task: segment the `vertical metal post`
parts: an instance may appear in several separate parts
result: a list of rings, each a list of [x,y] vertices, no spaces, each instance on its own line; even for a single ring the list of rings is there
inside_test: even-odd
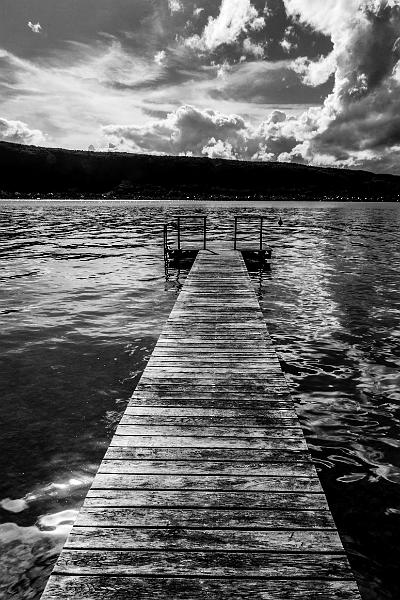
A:
[[[178,215],[177,220],[177,225],[178,229],[177,234],[177,243],[178,249],[179,251],[181,247],[180,242],[180,218]]]
[[[234,250],[236,250],[237,244],[237,216],[235,216],[234,219],[235,219],[234,230]]]
[[[164,262],[165,276],[167,282],[169,278],[169,266],[168,245],[168,224],[164,224]]]
[[[263,249],[263,217],[260,217],[260,251],[264,250]]]
[[[204,215],[204,220],[203,224],[204,230],[204,250],[206,250],[206,221],[207,217],[205,216]]]
[[[166,258],[167,254],[168,241],[167,236],[168,235],[167,230],[167,224],[164,224],[164,258]]]

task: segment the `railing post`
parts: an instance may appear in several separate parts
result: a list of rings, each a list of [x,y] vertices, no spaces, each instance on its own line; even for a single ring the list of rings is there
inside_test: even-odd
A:
[[[167,254],[168,241],[167,236],[168,236],[167,227],[168,227],[167,224],[164,224],[164,256],[168,255]]]
[[[203,224],[204,230],[204,250],[206,250],[206,222],[207,216],[204,216],[204,220]]]
[[[181,247],[180,236],[180,218],[178,215],[177,220],[177,228],[178,226],[177,235],[177,245],[179,251]]]
[[[237,221],[238,217],[236,216],[233,218],[235,219],[234,228],[234,250],[236,250],[237,244]]]
[[[260,217],[260,251],[264,250],[263,249],[263,217]]]

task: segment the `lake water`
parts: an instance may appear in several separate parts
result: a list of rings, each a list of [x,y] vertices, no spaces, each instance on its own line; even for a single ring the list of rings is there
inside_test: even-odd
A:
[[[397,570],[400,548],[400,206],[396,204],[223,204],[154,202],[144,203],[22,203],[0,203],[0,346],[0,515],[3,523],[0,527],[0,595],[5,598],[38,599],[49,573],[110,440],[114,428],[144,368],[186,275],[172,272],[166,282],[162,250],[162,224],[176,214],[207,213],[210,239],[231,239],[234,214],[264,214],[266,238],[274,248],[273,269],[261,279],[254,274],[254,284],[284,370],[327,497],[365,600],[399,599],[400,584]],[[197,224],[188,225],[184,236],[200,237]],[[253,223],[253,240],[257,242],[257,225]],[[276,225],[281,215],[283,227]]]

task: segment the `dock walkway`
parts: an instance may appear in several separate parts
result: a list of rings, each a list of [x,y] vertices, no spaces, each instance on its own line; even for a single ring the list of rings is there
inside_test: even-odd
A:
[[[233,250],[216,253],[200,251],[133,396],[123,416],[44,592],[43,599],[110,600],[359,600],[359,593],[308,451],[281,368],[241,254]]]

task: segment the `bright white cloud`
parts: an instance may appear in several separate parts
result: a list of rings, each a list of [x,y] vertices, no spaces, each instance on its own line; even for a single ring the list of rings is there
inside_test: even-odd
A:
[[[215,18],[209,17],[208,22],[201,34],[192,36],[185,40],[187,46],[194,49],[211,52],[223,45],[233,44],[237,42],[241,34],[245,33],[252,30],[260,30],[265,24],[264,17],[259,17],[258,12],[249,0],[222,0],[219,15]]]
[[[143,126],[130,126],[110,125],[103,128],[106,145],[110,144],[117,150],[162,154],[189,155],[252,160],[278,160],[282,153],[289,153],[302,142],[311,138],[318,128],[318,111],[314,109],[299,117],[289,117],[282,111],[274,111],[258,126],[253,126],[236,114],[223,114],[215,111],[198,109],[192,106],[186,105],[169,114],[163,119],[152,121]]]
[[[168,4],[171,14],[178,12],[182,12],[184,9],[184,7],[181,0],[168,0]]]
[[[164,65],[166,60],[166,54],[165,50],[160,50],[162,51],[157,52],[154,57],[154,62],[160,66]]]
[[[245,38],[243,41],[243,45],[242,49],[245,54],[245,55],[249,55],[254,57],[258,59],[262,59],[264,56],[264,47],[260,44],[259,44],[252,42],[250,38]]]
[[[230,71],[230,67],[228,63],[226,62],[225,62],[218,66],[217,71],[217,79],[225,79]]]
[[[29,29],[34,33],[38,34],[42,32],[42,28],[39,22],[35,23],[32,23],[30,20],[27,24]]]
[[[333,52],[325,57],[322,57],[318,60],[312,61],[305,57],[299,57],[292,63],[292,67],[295,72],[300,75],[303,82],[307,85],[314,87],[321,85],[327,81],[328,81],[329,77],[335,73],[336,69],[336,58]]]
[[[397,40],[400,34],[400,0],[298,0],[283,0],[289,15],[331,38],[333,45],[332,53],[313,62],[304,57],[294,61],[293,67],[307,85],[318,86],[334,74],[334,90],[326,99],[317,120],[317,132],[314,137],[301,143],[291,151],[289,158],[307,162],[355,166],[371,166],[378,169],[393,170],[393,160],[387,160],[391,151],[397,160],[399,155],[400,133],[400,116],[398,110],[400,99],[400,83],[398,79],[400,53]]]
[[[294,51],[297,50],[298,46],[297,42],[295,39],[295,34],[293,26],[288,26],[285,30],[283,39],[281,40],[280,45],[284,51],[288,54],[289,54]]]
[[[245,137],[245,132],[247,125],[243,119],[236,115],[227,115],[211,110],[202,110],[186,105],[169,114],[166,118],[152,121],[143,126],[133,125],[129,126],[111,125],[103,127],[103,133],[107,142],[111,142],[116,149],[137,152],[150,152],[180,155],[189,153],[201,156],[205,147],[220,140],[231,145],[237,151],[245,151],[242,147]]]
[[[31,129],[26,123],[19,121],[0,118],[0,140],[15,143],[39,145],[45,143],[45,136],[39,129]]]

